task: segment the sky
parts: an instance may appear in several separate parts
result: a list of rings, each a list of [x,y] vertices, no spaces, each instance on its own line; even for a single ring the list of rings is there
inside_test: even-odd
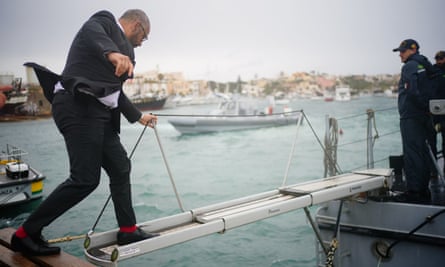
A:
[[[186,79],[203,79],[223,82],[259,78],[277,78],[282,71],[286,74],[312,71],[337,75],[368,74],[398,74],[402,65],[398,53],[391,52],[403,39],[412,38],[419,42],[421,53],[434,62],[434,54],[439,50],[445,50],[445,14],[445,1],[441,0],[229,0],[84,0],[68,1],[46,0],[0,0],[0,74],[11,74],[26,79],[23,63],[30,61],[39,63],[58,73],[63,70],[67,53],[74,36],[82,25],[91,15],[100,10],[109,10],[118,18],[126,9],[139,8],[146,12],[151,22],[151,33],[143,46],[135,49],[136,59],[136,74],[157,69],[161,72],[182,72]]]

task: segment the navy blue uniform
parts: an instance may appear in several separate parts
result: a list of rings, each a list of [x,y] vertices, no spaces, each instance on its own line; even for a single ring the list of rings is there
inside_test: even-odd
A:
[[[413,54],[407,60],[402,68],[401,77],[398,86],[398,106],[400,118],[400,126],[403,146],[404,164],[408,192],[424,193],[428,192],[428,186],[431,173],[432,162],[429,156],[426,142],[431,140],[433,128],[431,115],[428,110],[428,100],[431,96],[432,85],[430,79],[428,78],[426,68],[431,67],[431,63],[424,56],[417,54]]]

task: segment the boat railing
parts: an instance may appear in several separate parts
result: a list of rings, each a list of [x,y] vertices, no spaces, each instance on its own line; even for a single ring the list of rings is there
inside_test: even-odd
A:
[[[384,155],[383,158],[376,159],[374,148],[378,139],[383,143],[389,142],[381,138],[395,137],[399,145],[401,149],[400,129],[398,128],[396,107],[379,110],[375,110],[369,109],[364,113],[346,116],[339,118],[330,117],[327,114],[325,122],[324,151],[325,175],[326,177],[335,175],[343,172],[340,168],[337,158],[337,150],[341,149],[350,151],[356,149],[356,153],[362,152],[365,147],[366,155],[366,161],[363,165],[354,167],[353,170],[365,168],[370,169],[374,168],[377,163],[388,162],[388,155]],[[354,128],[354,133],[360,130],[359,127],[362,127],[364,134],[362,139],[348,140],[341,138],[343,132],[349,130],[339,126],[340,122],[347,126]],[[393,130],[386,126],[383,133],[379,133],[377,115],[383,115],[387,118],[394,118],[395,121]],[[361,122],[365,117],[366,123]],[[401,151],[391,153],[401,153]],[[358,135],[354,135],[355,139]],[[392,144],[396,147],[397,145]]]
[[[1,164],[5,164],[9,162],[20,162],[22,161],[22,157],[28,154],[26,151],[18,147],[8,144],[6,146],[6,151],[1,151],[0,156],[0,162]]]

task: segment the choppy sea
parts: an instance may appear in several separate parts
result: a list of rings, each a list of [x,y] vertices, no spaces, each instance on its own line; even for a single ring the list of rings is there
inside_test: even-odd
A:
[[[373,135],[378,136],[374,144],[375,167],[388,167],[388,155],[401,155],[399,124],[395,98],[366,96],[346,102],[325,102],[321,100],[294,100],[289,105],[294,110],[303,110],[307,119],[299,128],[295,125],[254,130],[193,135],[181,135],[167,122],[168,116],[160,116],[157,130],[181,200],[187,210],[275,189],[282,184],[294,140],[296,144],[289,170],[287,185],[322,178],[324,173],[323,154],[319,141],[323,142],[326,128],[326,116],[335,117],[340,131],[337,156],[338,164],[343,172],[366,168],[366,151],[367,109],[375,110],[375,122],[372,129]],[[301,209],[227,231],[223,234],[215,234],[163,249],[135,258],[120,262],[118,266],[215,266],[236,267],[241,266],[272,267],[291,266],[312,267],[316,265],[316,250],[314,233]],[[179,207],[162,158],[159,145],[152,129],[147,129],[132,158],[132,182],[133,200],[138,222],[143,222],[179,213]],[[69,165],[62,136],[58,132],[53,121],[51,118],[42,120],[0,123],[0,145],[3,150],[9,144],[17,146],[29,152],[25,158],[28,163],[46,176],[44,191],[45,196],[67,177]],[[59,218],[44,230],[44,236],[49,239],[72,235],[83,235],[91,229],[109,194],[107,175],[102,173],[101,185],[86,199]],[[0,210],[0,227],[18,227],[40,201],[36,201],[18,208]],[[122,123],[121,139],[129,154],[144,128],[138,124],[130,124],[123,118]],[[182,114],[207,114],[215,105],[200,105],[165,109],[154,112],[161,115]],[[117,228],[112,205],[109,203],[95,230],[102,231]],[[64,251],[83,258],[83,239],[60,244]],[[313,216],[318,207],[311,207],[310,210]]]

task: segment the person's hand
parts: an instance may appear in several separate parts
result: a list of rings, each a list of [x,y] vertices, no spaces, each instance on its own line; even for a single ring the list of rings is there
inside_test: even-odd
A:
[[[134,67],[129,57],[120,53],[116,52],[112,52],[107,55],[108,60],[115,66],[115,75],[118,77],[127,72],[128,76],[132,76]]]
[[[152,128],[157,124],[157,116],[156,116],[152,114],[143,114],[141,118],[139,119],[139,123],[143,124],[141,125],[146,125]]]

